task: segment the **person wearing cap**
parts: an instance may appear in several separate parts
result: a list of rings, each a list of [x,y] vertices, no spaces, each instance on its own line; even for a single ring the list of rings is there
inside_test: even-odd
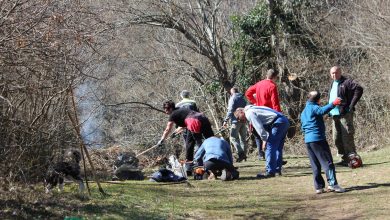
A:
[[[355,108],[355,106],[360,99],[363,93],[363,88],[355,80],[346,77],[342,75],[341,69],[339,66],[335,66],[330,69],[330,75],[333,80],[330,87],[329,94],[329,103],[331,103],[336,97],[340,97],[342,101],[340,105],[328,112],[332,119],[332,123],[333,141],[337,148],[339,156],[341,154],[341,161],[337,163],[337,165],[348,166],[349,159],[348,158],[351,153],[356,153],[356,146],[354,140],[354,133],[355,129],[353,124],[353,120]]]
[[[308,95],[308,100],[304,109],[301,114],[301,127],[303,134],[313,174],[314,186],[317,194],[325,193],[325,182],[321,174],[321,168],[323,168],[328,181],[328,190],[338,192],[343,192],[346,190],[339,186],[336,177],[335,167],[329,145],[326,139],[325,128],[325,124],[323,118],[323,116],[329,112],[341,103],[341,99],[336,97],[332,102],[322,107],[320,105],[320,100],[321,94],[317,91],[311,91]]]
[[[257,178],[266,178],[275,177],[276,172],[280,174],[283,163],[282,156],[283,158],[283,148],[285,139],[289,126],[289,122],[286,116],[279,112],[275,110],[265,106],[257,106],[249,105],[244,108],[237,108],[234,114],[238,121],[244,122],[248,120],[259,135],[263,142],[263,147],[265,148],[266,170],[264,174],[260,173],[257,176]]]
[[[209,173],[209,180],[215,180],[221,173],[220,179],[225,181],[228,180],[238,179],[238,173],[233,165],[233,159],[231,150],[228,142],[218,137],[213,136],[206,139],[202,144],[194,156],[194,160],[198,166],[204,166],[205,171]]]
[[[233,87],[230,91],[231,95],[228,102],[228,110],[225,118],[223,123],[223,127],[227,126],[229,120],[231,124],[230,131],[230,140],[234,147],[238,155],[236,162],[241,162],[242,160],[246,160],[246,155],[247,145],[246,141],[247,133],[247,127],[245,122],[238,122],[234,115],[235,110],[240,107],[242,108],[246,106],[246,101],[243,95],[239,91],[237,87]]]

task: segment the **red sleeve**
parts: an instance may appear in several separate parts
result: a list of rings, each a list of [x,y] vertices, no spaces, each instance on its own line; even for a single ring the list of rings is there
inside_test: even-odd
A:
[[[281,109],[279,101],[277,88],[278,87],[274,86],[271,92],[271,99],[272,109],[273,109],[279,112],[282,112]]]
[[[248,100],[251,104],[255,104],[256,103],[256,99],[252,96],[256,93],[256,87],[255,85],[257,84],[253,85],[250,87],[248,89],[245,93],[245,95]]]

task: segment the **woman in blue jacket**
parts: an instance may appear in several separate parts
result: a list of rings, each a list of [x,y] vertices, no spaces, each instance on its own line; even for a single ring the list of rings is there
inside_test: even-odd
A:
[[[318,194],[325,192],[325,182],[321,174],[321,167],[323,167],[327,178],[328,186],[328,191],[345,192],[345,189],[341,188],[337,183],[335,167],[330,149],[325,134],[325,126],[323,116],[333,109],[333,108],[341,103],[341,99],[337,98],[331,103],[322,107],[319,105],[320,101],[320,93],[317,91],[311,91],[308,96],[308,100],[304,109],[301,115],[301,128],[304,134],[304,139],[307,149],[313,173],[314,183],[317,195]]]

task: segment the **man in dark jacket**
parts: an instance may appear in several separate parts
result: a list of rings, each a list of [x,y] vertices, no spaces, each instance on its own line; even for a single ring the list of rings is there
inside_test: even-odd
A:
[[[247,146],[246,141],[247,131],[247,127],[245,122],[238,122],[234,115],[235,110],[238,108],[243,108],[247,105],[243,95],[239,91],[237,87],[234,87],[230,90],[231,96],[228,102],[228,109],[227,114],[224,120],[223,127],[226,127],[228,121],[230,120],[231,125],[230,132],[230,140],[235,148],[238,155],[237,163],[245,159],[246,161],[246,154]]]
[[[342,102],[339,106],[331,110],[329,114],[333,120],[332,132],[333,130],[333,140],[338,150],[338,154],[341,155],[341,161],[336,164],[344,166],[348,166],[348,155],[351,153],[356,153],[356,147],[354,141],[354,131],[353,118],[355,106],[360,99],[363,93],[363,88],[355,81],[349,78],[343,77],[341,73],[341,69],[339,66],[335,66],[330,69],[330,75],[333,81],[330,87],[329,98],[329,103],[333,102],[333,100],[337,97],[341,98]]]

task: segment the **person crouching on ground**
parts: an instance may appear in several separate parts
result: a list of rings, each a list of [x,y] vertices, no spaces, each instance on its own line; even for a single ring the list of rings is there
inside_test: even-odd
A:
[[[263,106],[255,106],[249,105],[244,108],[238,108],[234,114],[238,121],[244,121],[248,120],[252,125],[256,131],[259,135],[263,142],[263,149],[265,149],[266,167],[266,172],[263,174],[259,173],[256,178],[264,178],[275,177],[275,173],[281,175],[281,171],[283,163],[283,148],[285,139],[289,126],[289,122],[286,116],[279,112],[273,109]]]
[[[304,138],[307,149],[310,162],[313,173],[314,185],[317,194],[325,193],[325,182],[321,174],[321,166],[324,170],[327,178],[328,186],[328,190],[341,193],[346,190],[339,186],[336,177],[335,167],[329,145],[326,139],[325,130],[325,126],[323,116],[328,113],[335,107],[341,103],[341,99],[337,98],[331,103],[322,107],[319,105],[320,101],[320,93],[317,91],[311,91],[308,96],[308,100],[304,109],[301,115],[301,128],[304,134]]]
[[[213,136],[206,139],[197,151],[194,157],[194,162],[195,160],[198,166],[204,165],[205,171],[209,173],[209,180],[217,179],[216,178],[220,172],[221,174],[220,179],[224,181],[238,179],[238,173],[233,165],[233,158],[229,143],[226,141],[217,137]]]

